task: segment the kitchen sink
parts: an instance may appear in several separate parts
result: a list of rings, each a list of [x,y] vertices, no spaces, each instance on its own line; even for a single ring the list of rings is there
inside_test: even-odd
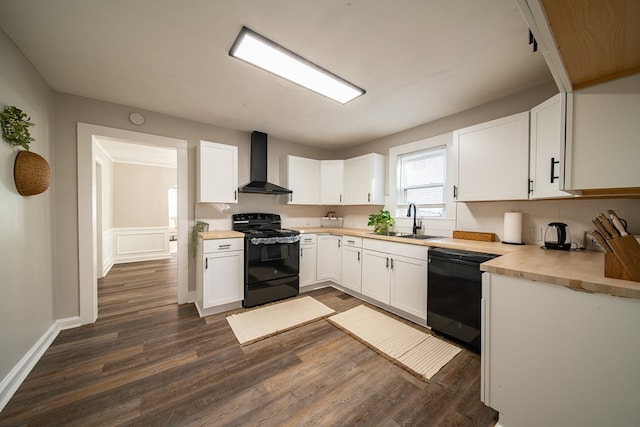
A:
[[[421,235],[419,235],[421,234],[402,234],[395,237],[414,239],[421,240],[439,239],[443,237],[441,236]]]
[[[428,235],[414,234],[398,232],[389,232],[384,234],[370,233],[371,234],[393,237],[412,239],[420,240],[424,240],[437,239],[442,238],[442,236],[432,236]]]

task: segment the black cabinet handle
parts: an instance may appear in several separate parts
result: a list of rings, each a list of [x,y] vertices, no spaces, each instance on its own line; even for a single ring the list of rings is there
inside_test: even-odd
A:
[[[394,268],[394,261],[392,257],[390,260],[390,266],[393,271]]]
[[[528,181],[528,193],[532,194],[533,192],[533,185],[534,181],[530,179]]]
[[[555,176],[555,165],[560,163],[560,161],[555,159],[554,157],[551,157],[550,164],[550,183],[552,183],[553,184],[555,179],[559,179],[559,176]]]
[[[357,253],[357,259],[358,263],[360,260],[360,255],[361,257],[360,252],[359,250]]]
[[[457,186],[454,185],[453,188],[453,198],[456,199],[457,197]]]
[[[208,258],[205,258],[205,270],[209,269],[208,268]]]
[[[237,190],[234,190],[234,200],[238,201],[237,200]]]
[[[371,193],[368,193],[368,202],[371,202]]]
[[[338,248],[342,247],[341,246],[341,241],[339,238],[337,242],[338,242]]]
[[[386,261],[386,267],[388,270],[389,266],[389,259],[387,256]]]

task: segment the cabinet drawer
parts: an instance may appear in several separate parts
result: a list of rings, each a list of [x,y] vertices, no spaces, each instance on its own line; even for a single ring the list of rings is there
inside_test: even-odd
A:
[[[363,239],[363,248],[394,255],[398,255],[417,259],[426,260],[428,248],[427,246],[419,245],[398,243],[375,239]]]
[[[352,236],[344,235],[342,237],[342,244],[345,246],[358,247],[358,248],[362,247],[362,237],[356,237]]]
[[[204,253],[221,252],[236,250],[244,250],[244,238],[231,238],[229,239],[216,239],[204,240],[203,251]]]
[[[316,244],[317,242],[317,235],[315,234],[301,234],[300,239],[300,243],[301,245],[308,244]]]

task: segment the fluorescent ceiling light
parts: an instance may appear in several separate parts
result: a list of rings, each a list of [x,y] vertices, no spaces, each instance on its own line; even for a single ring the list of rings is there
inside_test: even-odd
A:
[[[344,104],[365,93],[365,91],[328,71],[310,62],[266,38],[243,26],[229,53],[231,56],[235,57],[320,94]]]

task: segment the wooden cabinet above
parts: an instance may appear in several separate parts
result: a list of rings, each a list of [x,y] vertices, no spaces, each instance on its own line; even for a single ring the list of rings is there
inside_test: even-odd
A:
[[[560,90],[564,92],[569,92],[640,72],[640,28],[638,24],[640,17],[640,3],[636,0],[613,0],[603,1],[581,0],[516,0],[526,21],[535,37]]]

